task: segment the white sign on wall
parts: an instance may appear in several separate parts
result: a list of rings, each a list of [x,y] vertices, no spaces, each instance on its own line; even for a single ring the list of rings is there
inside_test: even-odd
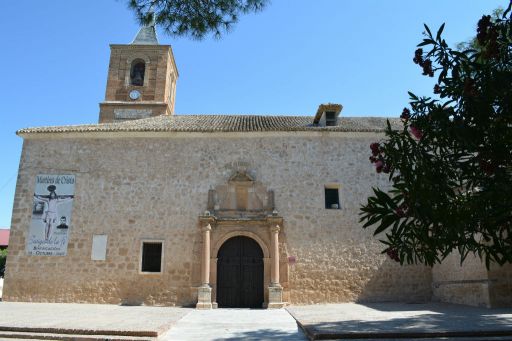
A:
[[[93,235],[91,257],[92,260],[99,260],[103,261],[106,260],[107,239],[107,235]]]
[[[69,231],[71,227],[71,220],[75,183],[75,175],[56,175],[42,174],[36,176],[36,180],[33,199],[32,216],[26,247],[28,255],[57,256],[66,256],[67,250]]]

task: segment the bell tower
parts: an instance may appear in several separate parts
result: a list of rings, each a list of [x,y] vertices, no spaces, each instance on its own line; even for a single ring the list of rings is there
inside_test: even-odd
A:
[[[100,105],[99,123],[115,122],[164,115],[174,115],[175,94],[178,72],[170,45],[161,45],[158,41],[154,22],[150,24],[141,28],[131,44],[110,44],[111,51],[106,90],[105,99]]]

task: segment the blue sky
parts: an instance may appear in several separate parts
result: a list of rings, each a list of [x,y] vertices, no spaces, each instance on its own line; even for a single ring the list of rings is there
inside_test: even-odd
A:
[[[176,114],[258,114],[313,115],[319,103],[334,102],[343,104],[342,116],[398,116],[408,100],[407,91],[430,95],[433,84],[432,80],[421,76],[420,70],[412,61],[415,45],[422,40],[423,22],[436,29],[446,21],[445,36],[447,41],[454,44],[475,36],[476,23],[482,15],[508,3],[504,0],[432,0],[426,1],[396,0],[273,0],[269,7],[261,13],[242,17],[232,32],[220,40],[191,41],[186,38],[172,38],[159,33],[160,43],[172,45],[179,71],[176,99]],[[21,0],[4,2],[0,15],[0,64],[2,68],[0,86],[0,140],[4,157],[0,171],[0,227],[9,227],[22,139],[14,135],[17,129],[32,126],[95,123],[98,118],[98,103],[104,99],[110,43],[130,43],[139,28],[124,0],[71,1],[67,0]]]

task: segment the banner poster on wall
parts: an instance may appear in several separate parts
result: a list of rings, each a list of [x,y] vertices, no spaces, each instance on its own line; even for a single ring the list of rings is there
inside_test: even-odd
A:
[[[32,210],[32,217],[29,229],[26,248],[29,255],[55,256],[66,256],[67,252],[68,240],[69,232],[71,228],[71,219],[74,195],[75,181],[75,175],[55,175],[43,174],[36,176]]]

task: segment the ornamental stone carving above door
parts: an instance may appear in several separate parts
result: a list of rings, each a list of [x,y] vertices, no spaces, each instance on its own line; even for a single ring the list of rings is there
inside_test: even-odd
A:
[[[276,214],[274,206],[274,194],[272,190],[267,190],[267,188],[257,181],[249,174],[245,171],[238,170],[231,176],[226,184],[220,185],[209,191],[207,210],[213,215],[219,217],[233,217],[231,218],[243,217],[247,218],[254,217],[265,217],[269,215]]]

